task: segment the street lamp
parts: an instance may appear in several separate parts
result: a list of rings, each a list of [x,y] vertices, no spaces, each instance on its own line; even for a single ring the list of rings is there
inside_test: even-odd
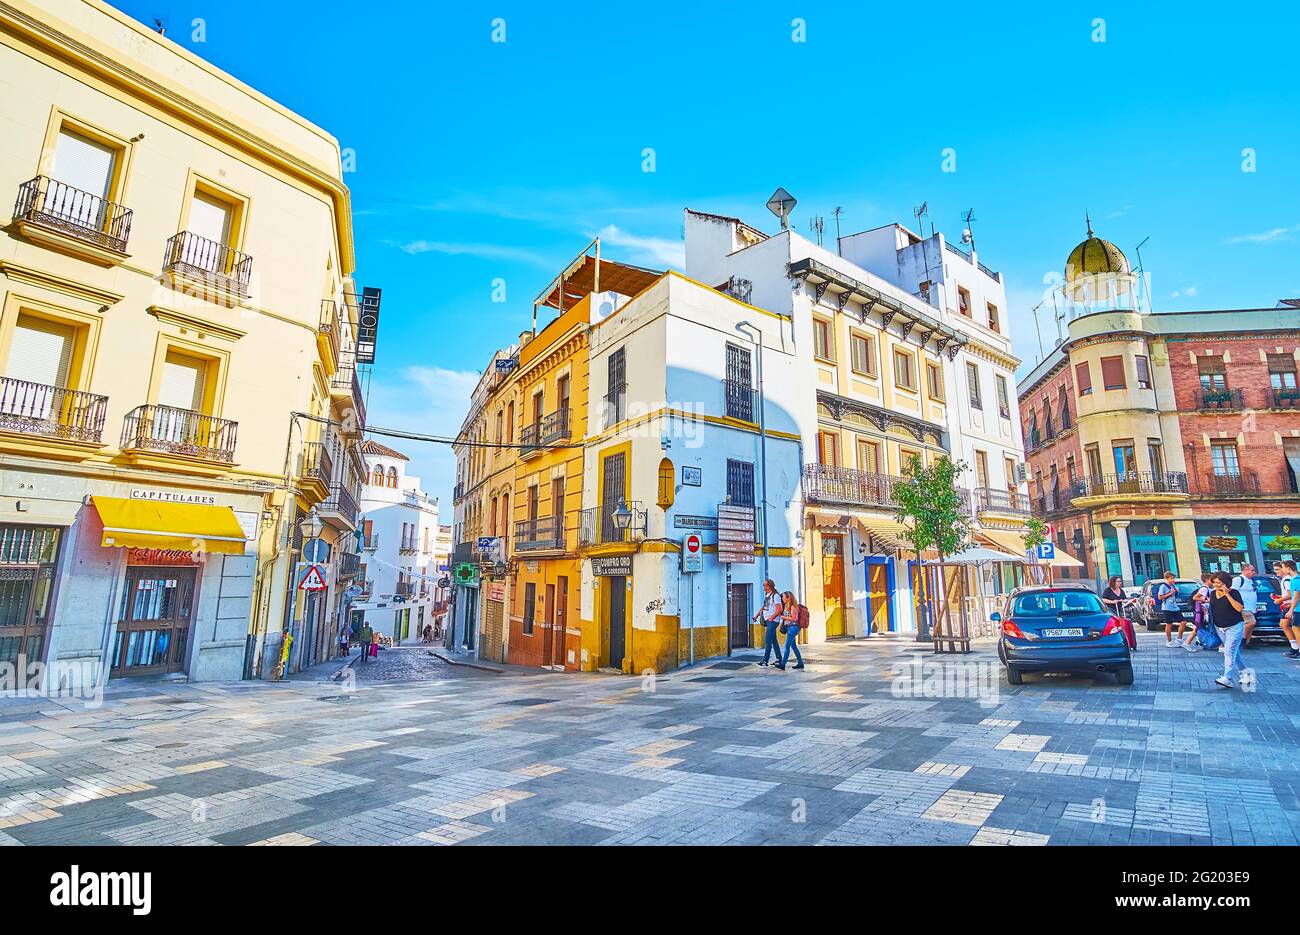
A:
[[[303,517],[299,524],[300,531],[304,539],[309,540],[319,538],[323,530],[324,524],[319,515],[315,506],[312,506],[308,514]]]
[[[620,533],[625,532],[629,529],[633,519],[633,512],[628,508],[624,499],[620,498],[619,503],[611,513],[610,517],[615,527]]]

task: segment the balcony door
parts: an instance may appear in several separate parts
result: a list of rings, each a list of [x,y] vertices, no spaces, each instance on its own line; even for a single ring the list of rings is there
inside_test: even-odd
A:
[[[624,540],[624,535],[614,523],[611,515],[625,495],[625,455],[621,452],[604,458],[602,464],[602,500],[600,521],[602,526],[601,542],[620,542]]]
[[[103,226],[117,158],[116,149],[62,128],[58,134],[51,175],[56,184],[46,192],[44,210],[82,227],[97,230]]]
[[[0,416],[11,416],[55,424],[74,414],[65,411],[65,391],[68,387],[71,361],[75,345],[75,331],[71,326],[31,316],[20,315],[15,325],[3,386],[0,390]]]
[[[192,198],[187,228],[190,232],[215,244],[223,246],[228,245],[232,228],[233,213],[229,204],[201,191],[196,191]],[[204,251],[202,255],[211,262],[204,266],[211,272],[224,272],[223,265],[216,255],[217,251]]]

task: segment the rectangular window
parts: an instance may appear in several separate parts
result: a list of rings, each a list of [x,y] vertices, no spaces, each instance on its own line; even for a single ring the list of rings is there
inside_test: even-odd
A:
[[[750,462],[727,459],[727,494],[732,505],[752,507],[755,505],[754,464]]]
[[[1240,469],[1237,446],[1234,442],[1216,442],[1211,444],[1211,452],[1214,474],[1218,476],[1240,476]]]
[[[858,470],[873,474],[880,472],[880,451],[878,443],[859,440],[857,445],[858,453]]]
[[[1001,374],[996,374],[996,383],[997,399],[1000,417],[1010,419],[1009,393],[1008,384],[1005,376]]]
[[[857,373],[872,377],[876,376],[874,342],[870,337],[855,333],[851,333],[852,369]]]
[[[944,391],[942,370],[937,364],[926,361],[927,386],[929,397],[934,400],[941,401],[945,400]]]
[[[156,402],[160,405],[203,413],[207,365],[204,361],[170,351],[165,357]]]
[[[215,243],[230,246],[234,209],[230,204],[202,191],[195,191],[192,198],[187,228],[190,232]]]
[[[977,485],[982,488],[988,488],[988,465],[987,453],[981,450],[976,450],[975,453]]]
[[[894,378],[896,386],[910,390],[916,390],[915,375],[913,369],[913,357],[909,352],[899,349],[895,349],[893,354],[894,366]]]
[[[755,404],[752,377],[752,353],[749,349],[728,343],[726,349],[724,392],[725,413],[727,417],[749,422],[753,422]]]
[[[829,361],[833,360],[834,353],[830,323],[821,319],[813,318],[814,344],[814,353],[817,358]]]
[[[1000,332],[1000,320],[998,308],[993,303],[987,303],[987,321],[989,329],[995,332]]]
[[[976,364],[972,362],[966,362],[969,402],[972,408],[978,410],[982,410],[982,406],[981,391],[978,368]]]
[[[1078,394],[1081,397],[1092,394],[1092,388],[1089,362],[1085,361],[1076,365],[1076,383]]]
[[[1018,482],[1016,474],[1016,463],[1012,458],[1004,457],[1004,471],[1006,486],[1008,490],[1014,489]]]
[[[1222,355],[1203,355],[1198,357],[1198,371],[1202,389],[1206,391],[1226,390],[1226,367]]]
[[[831,467],[837,467],[839,463],[838,452],[838,436],[832,432],[818,432],[819,441],[818,450],[819,464]]]
[[[1135,447],[1131,441],[1113,442],[1113,454],[1116,474],[1122,476],[1137,474],[1137,466],[1135,452]]]
[[[524,635],[532,635],[534,631],[534,622],[536,598],[536,583],[529,582],[525,584],[524,605],[523,610],[522,631]]]
[[[1099,450],[1099,446],[1094,444],[1087,447],[1086,452],[1086,456],[1088,464],[1089,476],[1093,478],[1098,478],[1102,475],[1102,471]]]
[[[75,329],[68,325],[33,316],[19,315],[15,325],[5,375],[12,379],[51,387],[68,388],[69,371],[76,338]]]
[[[1269,370],[1272,389],[1295,389],[1297,385],[1296,365],[1295,358],[1289,354],[1267,354]]]
[[[973,318],[971,306],[971,299],[969,291],[963,287],[958,286],[958,293],[959,310],[960,314],[969,318]]]
[[[1136,375],[1138,389],[1151,389],[1151,379],[1149,362],[1149,358],[1144,355],[1135,355]]]
[[[922,468],[924,465],[924,461],[919,451],[910,448],[900,447],[899,452],[899,457],[900,473],[904,476],[909,475],[914,461]]]
[[[1106,390],[1113,390],[1126,388],[1123,358],[1120,356],[1102,357],[1101,362],[1103,385]]]
[[[625,419],[626,409],[626,382],[625,349],[620,347],[609,355],[607,366],[608,370],[606,404],[606,428],[612,426]]]
[[[1160,475],[1164,474],[1163,453],[1162,443],[1158,440],[1149,440],[1148,445],[1150,468],[1153,474]]]

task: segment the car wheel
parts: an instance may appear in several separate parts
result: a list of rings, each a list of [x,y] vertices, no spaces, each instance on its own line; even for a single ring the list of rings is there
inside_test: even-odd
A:
[[[1023,684],[1023,674],[1017,669],[1008,665],[1006,672],[1006,677],[1009,684],[1015,686]]]
[[[1116,678],[1119,685],[1132,685],[1134,682],[1134,674],[1131,664],[1120,669],[1116,673]]]

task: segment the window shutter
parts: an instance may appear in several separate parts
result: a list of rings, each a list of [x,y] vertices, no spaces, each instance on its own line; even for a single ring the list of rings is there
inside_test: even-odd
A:
[[[63,388],[67,386],[68,374],[74,339],[74,330],[69,326],[36,318],[21,317],[15,325],[6,375],[14,379]]]
[[[1137,380],[1140,385],[1149,388],[1151,384],[1149,363],[1149,359],[1143,355],[1137,355],[1135,358]]]
[[[227,244],[230,231],[230,217],[231,213],[229,205],[201,192],[197,192],[193,196],[188,223],[188,229],[191,233],[223,245]]]
[[[1086,395],[1091,392],[1092,388],[1089,363],[1085,361],[1076,365],[1076,384],[1079,395]]]
[[[1126,386],[1123,362],[1122,357],[1107,357],[1101,359],[1103,379],[1103,384],[1107,389],[1122,388]]]
[[[117,152],[112,148],[66,130],[59,130],[52,172],[52,178],[73,188],[101,198],[107,198],[112,177]]]
[[[205,367],[203,363],[195,359],[169,355],[165,360],[158,395],[158,404],[176,408],[198,411],[202,410],[204,386]]]

